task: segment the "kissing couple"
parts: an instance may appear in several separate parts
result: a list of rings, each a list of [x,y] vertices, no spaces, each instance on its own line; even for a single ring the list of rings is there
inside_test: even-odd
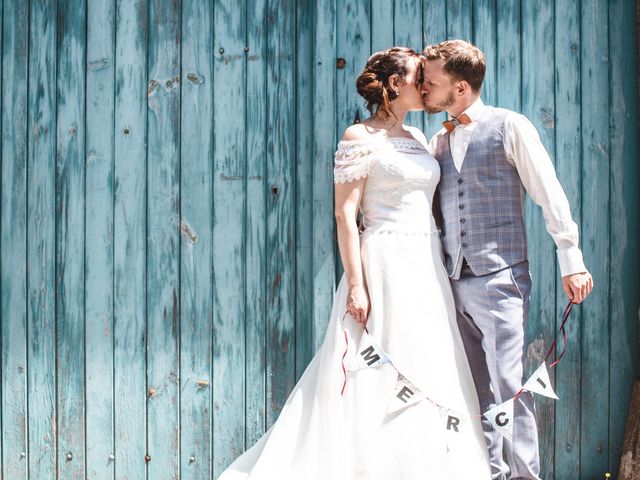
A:
[[[556,245],[563,287],[570,301],[579,305],[594,288],[578,245],[578,229],[550,158],[530,120],[516,112],[483,104],[480,94],[486,67],[482,51],[463,40],[451,40],[426,47],[423,53],[399,46],[372,54],[355,84],[372,116],[347,128],[338,144],[334,162],[335,210],[339,247],[344,273],[335,293],[330,321],[322,344],[291,393],[275,424],[222,474],[220,480],[309,480],[540,479],[539,452],[533,395],[525,390],[515,398],[510,435],[506,436],[484,414],[519,393],[523,383],[525,335],[531,287],[523,211],[525,191],[542,209],[546,227]],[[443,128],[429,141],[421,130],[403,123],[408,111],[448,112]]]

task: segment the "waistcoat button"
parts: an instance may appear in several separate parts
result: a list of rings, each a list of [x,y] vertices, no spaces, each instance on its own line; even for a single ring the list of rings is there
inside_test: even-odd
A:
[[[462,205],[459,205],[459,208],[460,210],[464,209],[464,205],[460,204]]]
[[[465,223],[466,219],[465,218],[461,218],[460,221],[460,223]]]
[[[462,197],[464,194],[465,193],[461,191],[458,193],[459,197]]]
[[[461,178],[458,179],[458,184],[462,184],[463,183],[463,179]]]
[[[462,247],[464,248],[468,247],[468,244],[466,243],[462,243]]]

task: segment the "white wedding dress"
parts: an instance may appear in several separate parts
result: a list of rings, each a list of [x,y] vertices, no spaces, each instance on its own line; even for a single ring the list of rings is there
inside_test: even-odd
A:
[[[405,138],[339,142],[333,178],[338,182],[347,182],[367,176],[361,204],[365,229],[360,239],[362,263],[371,306],[367,325],[368,335],[391,361],[380,366],[349,371],[357,362],[364,328],[346,313],[347,286],[344,275],[335,294],[332,313],[324,341],[291,393],[277,420],[259,441],[240,457],[220,476],[219,480],[479,480],[490,479],[488,455],[480,423],[478,401],[464,349],[456,324],[454,303],[443,261],[441,246],[431,211],[431,203],[440,173],[438,164],[421,141]],[[428,398],[391,412],[389,405],[399,402],[394,392],[398,384],[398,372]],[[458,433],[446,428],[448,418],[436,404],[469,416]]]

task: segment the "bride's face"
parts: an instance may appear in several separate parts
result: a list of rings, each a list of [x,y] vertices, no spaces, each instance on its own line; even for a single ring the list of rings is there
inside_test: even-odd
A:
[[[402,84],[398,84],[397,89],[399,96],[393,101],[399,102],[409,111],[420,111],[424,110],[423,100],[420,89],[421,89],[423,72],[422,65],[419,58],[416,57],[409,60],[407,64],[407,73]]]

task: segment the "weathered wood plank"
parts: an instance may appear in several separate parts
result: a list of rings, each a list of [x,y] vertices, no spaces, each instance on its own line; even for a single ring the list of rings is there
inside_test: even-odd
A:
[[[620,467],[618,476],[619,480],[638,480],[640,477],[640,381],[636,381],[633,385],[631,400],[629,407],[629,416],[625,432],[624,441],[621,458],[615,460],[616,465],[620,461]],[[615,472],[618,468],[612,468]]]
[[[609,237],[610,221],[609,198],[609,182],[600,180],[609,177],[609,132],[606,119],[610,119],[609,92],[608,25],[601,20],[608,18],[607,3],[593,0],[583,0],[581,4],[581,88],[582,156],[582,195],[589,206],[582,211],[582,246],[586,264],[594,279],[595,289],[583,307],[581,401],[581,475],[603,475],[608,471],[609,425],[609,416],[602,413],[609,411],[609,394],[607,386],[609,378],[609,304]]]
[[[291,115],[295,108],[295,60],[290,47],[295,41],[295,15],[289,2],[285,0],[268,0],[267,5],[267,65],[267,80],[271,87],[267,92],[267,123],[270,127],[267,133],[267,184],[269,191],[266,209],[266,253],[267,257],[266,270],[268,295],[266,307],[267,377],[267,421],[270,426],[274,422],[295,382],[295,211],[294,169],[295,155],[295,116]]]
[[[296,200],[295,212],[296,218],[296,232],[295,249],[296,253],[295,272],[296,277],[295,296],[295,316],[296,322],[295,337],[296,351],[295,355],[296,369],[296,379],[300,378],[316,350],[313,344],[313,259],[312,255],[314,218],[313,213],[313,165],[314,161],[313,150],[313,96],[310,92],[313,84],[313,57],[312,52],[314,33],[312,28],[313,16],[313,3],[309,0],[299,0],[296,7],[296,75],[295,79],[296,97],[296,158],[295,162]]]
[[[555,84],[556,150],[555,154],[557,174],[569,201],[574,222],[581,224],[581,136],[580,113],[581,109],[580,86],[580,21],[579,4],[558,1],[555,6],[555,62],[556,80]],[[581,311],[576,307],[567,325],[567,345],[565,354],[556,369],[556,392],[561,400],[556,403],[555,422],[555,475],[557,479],[570,478],[580,478],[580,401]],[[568,302],[568,298],[564,292],[558,267],[556,283],[556,330],[560,325],[562,313]]]
[[[246,66],[247,72],[246,90],[251,93],[246,98],[246,171],[245,185],[247,202],[245,230],[246,244],[246,294],[245,298],[246,310],[246,366],[245,374],[246,384],[251,387],[246,389],[246,412],[245,447],[252,445],[266,431],[266,344],[265,340],[266,324],[266,213],[266,134],[267,130],[266,35],[266,0],[254,0],[248,3],[247,36],[249,49]]]
[[[522,111],[536,127],[544,145],[552,157],[555,150],[554,100],[554,74],[553,57],[554,17],[553,0],[533,0],[522,4]],[[531,304],[526,341],[526,376],[538,367],[543,360],[549,346],[555,335],[555,300],[555,269],[557,261],[553,241],[546,231],[540,210],[528,197],[526,208],[526,224],[528,233],[530,268],[532,275],[532,285]],[[554,448],[554,401],[544,397],[536,396],[542,478],[554,478],[553,456]]]
[[[180,187],[181,209],[181,283],[180,295],[181,329],[180,376],[181,380],[180,419],[181,440],[180,479],[200,479],[209,477],[211,470],[212,426],[211,396],[212,376],[212,265],[213,193],[212,189],[213,159],[213,139],[211,132],[213,125],[213,60],[210,51],[213,41],[213,2],[185,2],[182,11],[182,81],[180,145],[181,149],[181,182]]]
[[[84,265],[85,253],[84,239],[85,231],[85,102],[86,2],[77,0],[64,0],[58,3],[57,56],[57,132],[56,221],[56,302],[57,336],[58,476],[67,479],[86,479],[85,428],[85,381],[83,372],[85,365],[84,289],[85,271]]]
[[[497,84],[496,80],[498,64],[497,49],[497,13],[496,4],[497,0],[475,0],[473,3],[473,42],[477,47],[481,49],[485,57],[486,67],[485,77],[482,88],[482,97],[484,102],[491,105],[496,105],[497,89],[496,91]]]
[[[2,63],[1,164],[0,253],[1,317],[1,390],[2,434],[1,438],[3,463],[0,476],[13,479],[28,478],[26,454],[27,450],[27,357],[26,347],[27,331],[27,198],[28,181],[27,158],[27,86],[28,50],[28,14],[29,6],[27,2],[4,1],[2,16]]]
[[[358,0],[354,1],[338,0],[336,7],[336,45],[337,57],[342,58],[347,62],[343,68],[337,70],[337,131],[339,139],[346,127],[354,123],[357,114],[363,120],[368,117],[369,113],[364,106],[363,100],[356,90],[355,83],[357,78],[364,68],[369,55],[369,48],[371,44],[370,18],[371,18],[370,4],[368,0]]]
[[[520,3],[509,0],[496,0],[497,34],[496,57],[496,104],[501,107],[521,112],[521,90],[522,68],[521,60],[522,56],[521,45],[522,45],[520,16],[521,12]]]
[[[180,244],[180,166],[179,162],[180,128],[180,2],[169,0],[152,0],[149,6],[148,87],[148,145],[147,266],[147,322],[148,450],[151,459],[148,465],[149,477],[179,478],[180,432],[179,378],[180,296],[179,274]]]
[[[395,1],[385,0],[371,0],[370,15],[370,45],[371,43],[370,53],[372,53],[389,48],[394,45],[394,26],[390,24],[390,19],[394,18]],[[365,66],[363,64],[361,68]]]
[[[114,80],[115,12],[113,3],[99,0],[87,1],[86,128],[86,193],[85,198],[86,218],[85,247],[86,251],[85,274],[85,287],[86,349],[90,354],[86,356],[85,366],[86,376],[86,464],[87,476],[93,480],[114,478],[114,462],[110,456],[114,454],[113,412],[114,408],[113,348],[113,250],[114,130]]]
[[[336,70],[335,57],[336,35],[336,0],[317,0],[315,4],[314,17],[314,54],[313,74],[314,80],[312,93],[314,110],[313,123],[313,148],[312,191],[313,205],[312,209],[313,221],[312,243],[313,301],[311,341],[314,350],[318,349],[323,340],[330,317],[335,287],[335,267],[336,261],[334,216],[333,205],[333,159],[336,146]]]
[[[446,0],[438,0],[434,1],[428,0],[423,0],[423,48],[431,44],[435,44],[445,40],[447,37],[447,7]],[[426,115],[425,126],[425,133],[428,139],[437,133],[442,127],[442,122],[447,119],[447,113],[443,113]]]
[[[55,279],[56,135],[56,12],[56,4],[47,1],[33,0],[30,4],[29,20],[30,24],[30,45],[39,47],[29,50],[28,137],[28,238],[27,243],[28,313],[28,403],[29,407],[28,428],[28,471],[31,478],[44,479],[54,479],[56,474],[56,380],[55,357],[56,346],[55,327]]]
[[[412,48],[418,52],[422,52],[423,12],[423,3],[410,0],[394,0],[394,44],[397,45]],[[422,112],[409,112],[405,119],[405,123],[417,127],[424,132],[424,124],[425,114]]]
[[[447,16],[446,20],[447,30],[447,39],[461,39],[469,41],[472,41],[472,24],[473,0],[447,0]]]
[[[147,79],[146,62],[147,54],[148,8],[146,0],[128,1],[117,2],[115,68],[114,223],[114,332],[114,410],[115,477],[124,480],[144,479],[147,469],[145,464],[147,423],[146,356],[147,335],[146,330],[146,228],[147,182],[146,154],[147,124]]]
[[[638,206],[640,202],[638,183],[640,172],[638,165],[638,80],[640,76],[638,69],[638,59],[640,40],[636,27],[640,21],[640,2],[637,17],[633,0],[616,0],[609,2],[609,17],[612,21],[609,33],[609,55],[611,62],[609,91],[610,95],[610,210],[609,280],[610,286],[610,316],[609,333],[610,337],[609,428],[609,466],[612,472],[616,472],[623,453],[621,449],[631,394],[633,380],[638,380],[638,315],[640,304],[640,281],[637,276],[640,269],[640,233],[638,229]],[[597,283],[597,288],[604,284],[602,280]]]
[[[246,174],[245,124],[245,45],[246,11],[244,1],[239,8],[237,1],[223,0],[214,2],[214,79],[215,83],[213,100],[214,116],[214,144],[215,148],[213,190],[214,202],[213,249],[214,342],[213,347],[213,473],[214,479],[244,450],[245,440],[245,318],[245,273],[244,266],[246,197],[243,178]]]

